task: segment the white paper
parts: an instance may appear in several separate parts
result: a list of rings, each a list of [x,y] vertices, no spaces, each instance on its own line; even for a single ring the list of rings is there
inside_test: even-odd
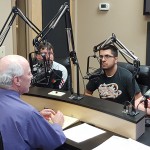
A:
[[[69,139],[78,143],[94,137],[101,134],[105,133],[105,131],[95,127],[87,124],[85,123],[82,124],[74,127],[73,127],[64,131],[64,133],[68,139]]]
[[[62,129],[64,129],[80,121],[79,119],[72,117],[64,115],[64,123],[62,127]],[[53,124],[52,120],[50,119],[49,118],[49,123]]]
[[[72,117],[64,115],[64,123],[62,127],[64,129],[70,126],[70,125],[74,125],[73,124],[78,122],[79,120],[79,119]]]
[[[66,93],[62,92],[56,91],[52,91],[47,94],[49,95],[58,96],[62,96]]]
[[[101,144],[92,150],[109,150],[111,148],[113,150],[121,150],[119,149],[124,150],[124,144],[126,140],[126,139],[116,136],[113,136],[111,137]]]
[[[106,150],[110,149],[110,146],[112,150],[150,150],[150,147],[146,145],[143,144],[131,139],[126,139],[121,137],[115,136],[110,137],[108,140],[107,140],[92,150]]]
[[[134,150],[150,150],[150,147],[139,142],[132,139],[127,139],[127,140],[128,148],[129,146],[132,150],[136,149]]]

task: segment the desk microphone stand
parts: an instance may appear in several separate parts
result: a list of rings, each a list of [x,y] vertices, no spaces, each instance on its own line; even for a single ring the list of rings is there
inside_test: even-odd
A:
[[[73,63],[76,67],[76,72],[77,88],[77,94],[71,93],[71,97],[70,95],[69,99],[78,100],[82,99],[84,97],[80,95],[80,91],[79,80],[79,65],[77,57],[75,50],[73,35],[72,28],[71,19],[69,11],[67,11],[65,15],[66,23],[66,32],[67,36],[68,48],[70,53],[70,57]]]
[[[72,94],[69,98],[75,100],[79,100],[83,98],[80,94],[80,90],[79,81],[79,66],[76,55],[75,51],[71,51],[73,52],[70,52],[70,56],[73,63],[74,64],[76,65],[76,72],[77,80],[76,78],[77,82],[77,94],[76,95]]]

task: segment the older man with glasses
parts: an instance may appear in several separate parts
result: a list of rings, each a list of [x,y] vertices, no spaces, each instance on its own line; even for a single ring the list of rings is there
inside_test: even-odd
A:
[[[103,73],[100,74],[99,77],[94,78],[90,79],[86,86],[86,90],[85,94],[88,95],[92,95],[94,91],[98,89],[100,98],[102,99],[106,99],[112,101],[122,104],[124,104],[126,101],[134,99],[136,100],[137,98],[141,97],[141,93],[138,85],[136,81],[134,82],[133,83],[132,73],[124,68],[121,67],[117,65],[118,59],[118,52],[117,48],[113,45],[112,44],[108,44],[103,47],[104,48],[99,50],[99,55],[101,67],[102,70],[103,68]]]

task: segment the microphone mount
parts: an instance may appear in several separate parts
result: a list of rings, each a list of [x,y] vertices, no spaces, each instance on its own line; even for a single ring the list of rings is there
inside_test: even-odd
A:
[[[110,35],[110,37],[99,44],[95,46],[94,45],[93,52],[98,52],[101,48],[102,50],[104,46],[109,44],[113,44],[116,48],[117,47],[118,50],[121,54],[126,56],[132,60],[135,61],[139,62],[139,61],[138,57],[133,54],[134,53],[129,50],[117,39],[115,34],[113,32],[111,37]]]
[[[6,21],[3,26],[0,32],[0,47],[1,47],[11,27],[17,15],[27,24],[28,24],[28,25],[35,33],[39,34],[41,32],[40,29],[39,29],[34,25],[36,24],[34,24],[24,15],[20,9],[15,6],[14,6],[11,11],[7,19],[6,20]]]
[[[33,46],[38,47],[41,42],[46,40],[47,33],[48,35],[50,31],[55,28],[59,21],[62,17],[62,16],[68,12],[69,11],[69,7],[67,3],[65,2],[60,8],[56,14],[51,21],[47,24],[45,28],[43,28],[43,29],[33,40]]]

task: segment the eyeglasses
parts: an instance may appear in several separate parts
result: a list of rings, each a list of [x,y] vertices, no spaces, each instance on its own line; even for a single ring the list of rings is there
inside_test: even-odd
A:
[[[45,55],[54,55],[54,53],[52,52],[39,52],[38,55],[44,54]]]
[[[116,56],[106,55],[101,55],[98,57],[102,60],[104,58],[106,60],[110,58],[112,58]]]

